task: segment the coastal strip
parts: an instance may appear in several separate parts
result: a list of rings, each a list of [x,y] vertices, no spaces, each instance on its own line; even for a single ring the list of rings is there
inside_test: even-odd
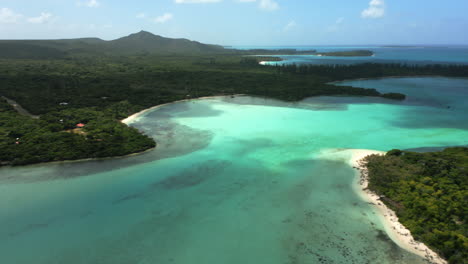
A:
[[[361,198],[374,206],[378,211],[384,225],[386,232],[389,236],[397,245],[406,250],[422,257],[432,264],[447,264],[447,261],[442,258],[428,247],[424,244],[415,240],[408,229],[401,224],[398,219],[395,212],[389,208],[381,201],[379,196],[368,188],[368,172],[363,161],[365,157],[375,154],[384,156],[385,152],[372,150],[358,149],[351,149],[343,151],[349,151],[351,155],[348,164],[357,170],[358,175],[356,184],[354,184],[355,191],[359,194]]]
[[[126,118],[121,120],[121,122],[127,125],[128,125],[136,121],[139,117],[148,112],[162,107],[168,105],[176,103],[193,101],[196,100],[208,99],[217,98],[221,98],[231,96],[245,96],[245,94],[235,94],[231,95],[224,95],[210,96],[193,98],[180,100],[167,103],[158,105],[145,109],[130,116]]]

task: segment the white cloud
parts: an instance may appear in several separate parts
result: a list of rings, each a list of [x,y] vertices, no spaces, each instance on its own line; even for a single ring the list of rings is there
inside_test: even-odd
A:
[[[173,14],[169,13],[166,13],[162,15],[155,18],[154,19],[153,21],[156,23],[165,23],[170,20],[173,19]]]
[[[10,24],[11,23],[17,23],[23,16],[20,14],[16,13],[12,10],[8,8],[1,8],[0,11],[0,23]]]
[[[279,9],[279,4],[274,0],[236,0],[237,2],[244,3],[249,3],[258,2],[259,4],[258,3],[259,8],[265,10],[269,11],[273,11]]]
[[[140,13],[136,15],[136,18],[141,19],[142,19],[146,18],[146,14],[144,13]]]
[[[385,14],[385,4],[384,0],[371,0],[368,8],[362,11],[361,16],[364,18],[379,18],[384,16]]]
[[[291,21],[286,25],[285,26],[283,29],[284,32],[289,31],[298,25],[297,24],[293,19],[292,21]]]
[[[30,23],[37,24],[41,24],[48,23],[53,17],[51,13],[46,12],[42,12],[39,17],[32,17],[27,19],[28,22]]]
[[[340,24],[344,22],[344,17],[341,17],[337,19],[335,23],[338,24]]]
[[[175,3],[179,4],[194,3],[215,3],[223,1],[221,0],[175,0]]]
[[[96,8],[100,6],[100,2],[96,0],[87,0],[89,1],[81,2],[81,1],[76,4],[79,6],[84,6],[92,8]]]
[[[259,0],[259,7],[264,10],[273,11],[279,9],[279,4],[273,0]]]

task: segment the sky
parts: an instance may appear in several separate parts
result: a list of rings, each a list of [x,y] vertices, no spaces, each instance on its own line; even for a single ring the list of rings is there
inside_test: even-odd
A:
[[[339,45],[394,44],[398,45],[421,44],[468,44],[468,0],[277,0],[0,0],[0,39],[45,39],[95,37],[111,40],[143,30],[167,37],[192,39],[206,43],[225,45]]]

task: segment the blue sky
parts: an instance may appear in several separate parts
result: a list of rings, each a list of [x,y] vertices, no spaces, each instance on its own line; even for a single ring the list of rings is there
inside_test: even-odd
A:
[[[143,30],[167,37],[182,37],[209,43],[228,45],[335,45],[358,44],[468,44],[468,0],[272,0],[73,0],[0,0],[0,39],[44,39],[57,38],[98,37],[108,40],[113,39]]]

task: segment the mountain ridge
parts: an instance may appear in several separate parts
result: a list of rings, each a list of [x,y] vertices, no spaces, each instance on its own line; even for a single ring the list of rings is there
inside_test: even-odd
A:
[[[0,58],[24,59],[63,58],[68,56],[91,55],[123,55],[154,54],[162,55],[171,54],[188,54],[215,53],[224,52],[225,50],[222,46],[202,43],[182,38],[167,38],[142,30],[142,31],[109,41],[93,37],[70,39],[30,40],[0,40]]]

